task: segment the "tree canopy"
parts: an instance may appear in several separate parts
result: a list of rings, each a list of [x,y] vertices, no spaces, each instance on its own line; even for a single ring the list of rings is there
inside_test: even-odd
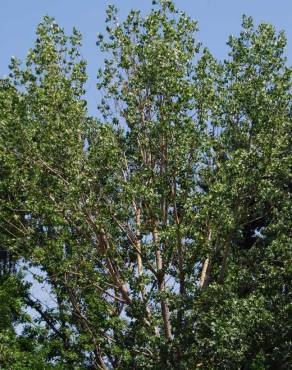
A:
[[[0,367],[7,370],[57,369],[288,369],[291,365],[291,334],[288,323],[291,312],[291,193],[292,189],[291,120],[291,70],[285,59],[286,38],[269,24],[255,26],[251,17],[243,16],[241,33],[228,39],[229,53],[224,61],[217,60],[197,40],[197,23],[186,14],[177,10],[171,1],[159,1],[146,17],[134,9],[123,22],[118,21],[116,8],[110,5],[107,12],[107,35],[98,35],[97,44],[105,56],[104,64],[98,71],[97,88],[101,94],[96,117],[91,117],[86,110],[86,63],[80,55],[81,35],[75,28],[70,36],[51,17],[45,16],[37,29],[36,41],[23,63],[16,59],[11,60],[9,77],[0,80],[0,302]],[[47,306],[35,294],[24,274],[31,269],[35,279],[46,286],[55,304]]]

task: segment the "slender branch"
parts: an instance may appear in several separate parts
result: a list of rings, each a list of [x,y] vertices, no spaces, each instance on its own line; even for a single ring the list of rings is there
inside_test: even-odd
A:
[[[170,320],[170,315],[167,298],[164,296],[166,291],[165,279],[164,275],[162,258],[161,255],[159,237],[157,229],[155,225],[153,232],[153,240],[156,250],[156,259],[158,278],[158,286],[159,290],[162,295],[161,300],[161,308],[162,316],[164,324],[164,329],[165,335],[168,340],[172,340],[173,336],[172,337],[172,332]]]
[[[61,332],[55,325],[53,321],[55,320],[47,313],[48,312],[43,311],[41,302],[37,300],[34,300],[28,296],[24,298],[26,299],[25,300],[26,304],[38,312],[42,318],[54,332],[56,334],[64,341],[68,341],[69,340],[68,336],[64,333]]]
[[[210,271],[210,259],[207,255],[207,257],[204,262],[201,274],[200,281],[200,286],[203,288],[207,286],[208,285],[210,276],[209,277]],[[212,232],[211,228],[209,228],[208,233],[208,244],[210,247],[212,236]]]
[[[48,165],[47,163],[40,159],[35,162],[37,163],[48,169],[48,170],[56,175],[67,185],[70,183],[63,177],[64,176],[60,173],[61,172],[57,170]]]

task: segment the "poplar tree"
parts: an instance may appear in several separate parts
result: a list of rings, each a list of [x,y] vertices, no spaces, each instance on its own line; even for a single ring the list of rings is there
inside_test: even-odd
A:
[[[97,46],[105,55],[104,64],[98,71],[97,88],[101,95],[97,117],[90,117],[86,109],[86,63],[80,55],[81,35],[75,28],[69,37],[53,18],[45,17],[37,30],[37,38],[24,63],[12,58],[10,77],[0,81],[0,155],[1,170],[0,200],[1,256],[0,297],[4,297],[0,313],[6,324],[0,326],[0,367],[5,369],[287,369],[291,364],[288,321],[290,304],[291,254],[291,68],[287,66],[285,55],[286,38],[269,24],[254,25],[251,18],[244,16],[240,36],[228,39],[229,54],[225,61],[218,61],[197,40],[197,23],[186,14],[177,10],[171,1],[161,1],[145,16],[133,9],[122,24],[114,5],[107,9],[107,35],[98,34]],[[35,279],[46,286],[55,304],[46,307],[25,281],[25,271],[31,271]]]

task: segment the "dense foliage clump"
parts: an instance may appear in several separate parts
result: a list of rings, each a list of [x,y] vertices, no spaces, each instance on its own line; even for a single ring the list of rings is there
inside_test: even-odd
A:
[[[88,116],[85,98],[86,64],[80,56],[81,37],[76,29],[70,37],[51,18],[45,17],[37,30],[37,38],[24,63],[12,59],[10,78],[0,80],[0,242],[0,368],[6,369],[288,369],[291,365],[288,317],[291,312],[291,194],[291,68],[287,67],[284,52],[286,41],[283,33],[277,34],[271,25],[261,23],[256,29],[251,18],[244,16],[240,36],[229,38],[230,55],[221,63],[197,42],[197,24],[168,1],[160,1],[145,18],[137,11],[131,11],[124,23],[118,23],[115,7],[109,6],[107,14],[107,38],[99,34],[97,44],[106,55],[104,67],[99,70],[97,88],[102,93],[97,118]],[[25,271],[32,271],[34,279],[45,286],[53,303],[47,306],[35,293]]]

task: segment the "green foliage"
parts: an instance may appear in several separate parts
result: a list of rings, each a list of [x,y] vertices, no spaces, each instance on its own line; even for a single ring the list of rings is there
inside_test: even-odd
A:
[[[81,36],[75,29],[70,37],[50,17],[45,17],[37,30],[37,38],[24,63],[12,59],[10,78],[0,81],[0,213],[1,243],[0,306],[0,367],[5,369],[287,369],[291,364],[288,319],[291,314],[291,266],[291,68],[287,67],[284,52],[286,41],[283,33],[277,34],[271,25],[261,23],[256,29],[251,18],[244,17],[240,35],[229,39],[230,52],[227,60],[219,62],[196,41],[197,24],[185,14],[178,11],[171,1],[159,1],[146,17],[133,9],[123,23],[118,23],[116,7],[110,6],[107,11],[107,36],[99,35],[97,45],[107,56],[103,67],[99,69],[97,88],[103,94],[99,104],[99,120],[88,116],[85,102],[86,64],[80,56]],[[56,304],[48,306],[35,297],[16,265],[33,269],[35,279],[45,284]]]

